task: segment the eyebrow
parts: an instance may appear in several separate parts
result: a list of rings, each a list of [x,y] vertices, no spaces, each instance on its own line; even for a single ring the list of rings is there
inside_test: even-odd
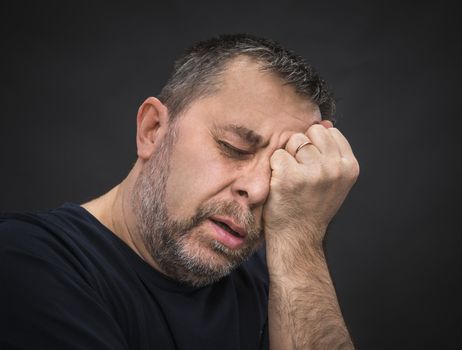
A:
[[[262,143],[263,137],[254,131],[248,128],[241,125],[233,124],[229,124],[222,126],[214,125],[214,130],[220,132],[228,131],[233,133],[240,138],[245,142],[251,146],[256,147]]]

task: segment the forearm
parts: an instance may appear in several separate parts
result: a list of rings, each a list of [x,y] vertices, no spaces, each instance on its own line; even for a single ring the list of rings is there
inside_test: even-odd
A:
[[[344,322],[329,273],[322,249],[310,252],[309,263],[291,262],[294,256],[286,258],[284,262],[270,272],[269,309],[269,331],[271,350],[298,349],[354,349],[347,329]]]
[[[273,350],[302,349],[353,349],[353,345],[344,322],[329,273],[322,247],[327,226],[335,215],[355,181],[359,173],[359,165],[346,138],[330,122],[321,123],[308,128],[305,134],[295,134],[291,136],[284,149],[279,149],[274,152],[270,161],[272,171],[269,196],[265,204],[263,213],[268,269],[270,279],[269,302],[269,329],[270,345]]]

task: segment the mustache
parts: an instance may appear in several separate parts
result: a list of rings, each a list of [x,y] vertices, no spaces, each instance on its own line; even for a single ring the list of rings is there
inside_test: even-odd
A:
[[[187,225],[191,228],[197,226],[212,216],[218,215],[225,216],[232,218],[235,223],[244,228],[247,233],[247,237],[250,239],[260,237],[263,232],[261,224],[257,222],[251,211],[243,209],[237,202],[215,201],[210,201],[199,207],[196,214],[190,219],[190,223]]]

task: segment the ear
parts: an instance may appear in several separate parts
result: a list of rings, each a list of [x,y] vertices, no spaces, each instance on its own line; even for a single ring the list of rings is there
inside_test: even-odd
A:
[[[138,157],[143,160],[148,160],[159,145],[165,135],[168,128],[168,108],[160,101],[154,97],[148,97],[139,108],[137,116],[137,133],[136,137]]]

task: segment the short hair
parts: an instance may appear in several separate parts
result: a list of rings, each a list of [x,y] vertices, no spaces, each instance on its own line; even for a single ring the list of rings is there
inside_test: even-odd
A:
[[[226,68],[226,64],[236,57],[244,55],[254,59],[261,64],[262,70],[271,72],[282,78],[283,82],[292,86],[298,94],[306,97],[319,107],[323,119],[332,119],[335,112],[335,101],[332,93],[325,82],[312,67],[300,56],[291,51],[284,48],[275,41],[247,34],[229,34],[215,37],[208,40],[198,42],[187,50],[175,63],[172,75],[158,96],[161,102],[167,106],[171,120],[175,119],[179,115],[195,100],[211,95],[219,90],[219,76]]]

